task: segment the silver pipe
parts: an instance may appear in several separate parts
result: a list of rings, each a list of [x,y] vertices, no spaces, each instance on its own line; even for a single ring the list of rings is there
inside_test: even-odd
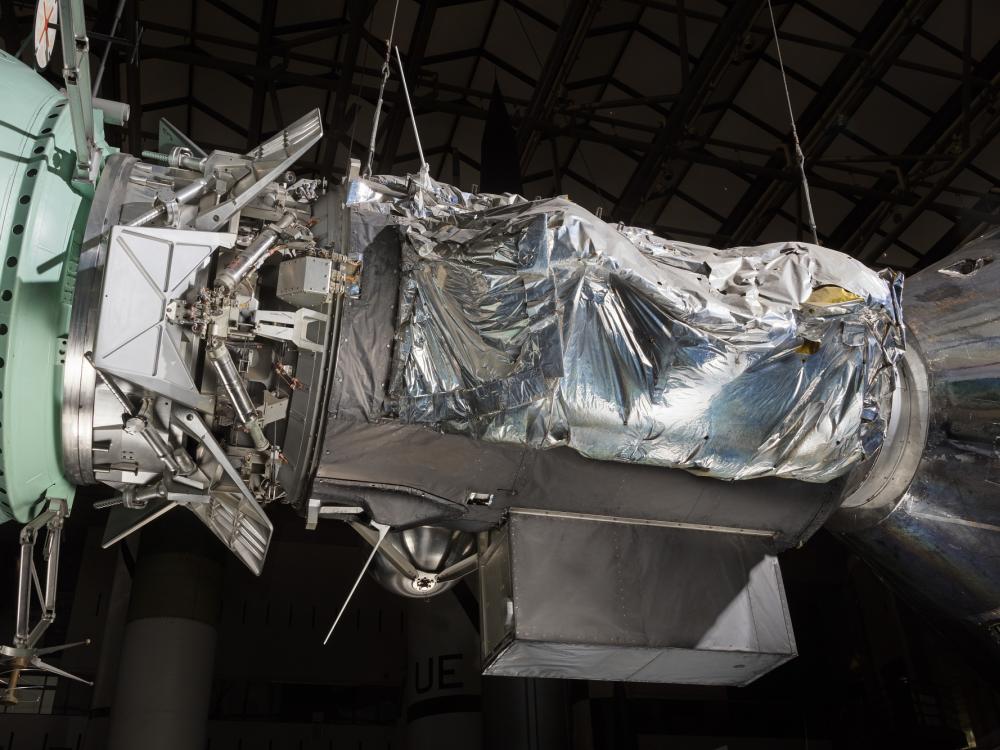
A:
[[[224,388],[228,395],[241,422],[247,422],[255,416],[255,408],[244,386],[233,359],[224,341],[218,340],[208,348],[208,355]]]
[[[31,585],[31,577],[32,555],[34,540],[34,533],[26,539],[22,533],[19,564],[19,574],[17,594],[17,605],[15,639],[15,646],[24,648],[30,635],[29,624]]]
[[[266,257],[284,230],[290,227],[295,220],[295,214],[289,212],[284,214],[279,221],[263,230],[224,270],[217,275],[215,285],[232,292],[243,278],[260,264]]]
[[[46,541],[47,549],[47,561],[46,580],[44,600],[44,618],[50,622],[54,621],[55,615],[56,596],[58,589],[58,577],[61,543],[62,519],[56,518],[49,522]]]
[[[56,618],[56,600],[58,588],[58,573],[62,527],[62,519],[57,517],[49,520],[47,524],[46,549],[47,566],[46,571],[46,580],[44,594],[39,595],[42,605],[42,612],[39,620],[28,636],[26,646],[33,649],[50,625]]]
[[[404,69],[398,46],[396,46],[395,51],[403,90],[410,116],[412,127],[421,164],[421,170],[425,172],[428,168],[422,148],[421,142],[405,76]]]
[[[194,171],[203,172],[205,171],[207,159],[191,156],[182,156],[179,160],[179,165],[184,168]]]
[[[378,536],[366,561],[342,605],[323,642],[323,646],[327,644],[362,579],[367,571],[386,536],[390,530],[389,526],[372,521],[371,525],[377,529]]]
[[[438,583],[443,583],[459,579],[472,572],[478,568],[478,557],[474,552],[465,558],[444,569],[437,576]]]
[[[140,486],[128,485],[124,487],[121,493],[111,498],[93,502],[93,508],[98,510],[121,506],[130,509],[141,509],[146,507],[151,500],[166,499],[167,493],[161,480],[152,486]]]
[[[101,110],[104,114],[104,123],[119,126],[123,126],[127,124],[130,116],[130,105],[126,103],[102,98],[93,98],[93,108]]]
[[[166,211],[166,206],[161,204],[153,208],[142,214],[132,221],[127,224],[127,226],[138,227],[145,226],[164,214]]]
[[[214,368],[219,381],[225,390],[235,410],[237,419],[248,432],[258,450],[265,450],[271,445],[264,435],[257,416],[257,412],[252,402],[227,346],[224,341],[217,340],[208,347],[207,355]]]
[[[199,178],[176,191],[174,200],[179,205],[186,204],[204,195],[210,188],[215,181],[211,178]],[[139,227],[144,226],[167,213],[168,206],[164,203],[160,203],[126,224],[131,227]]]
[[[118,400],[124,411],[130,415],[134,415],[134,407],[120,387],[100,369],[96,365],[92,352],[89,351],[84,353],[84,359],[91,365],[102,382],[107,386],[114,397]]]
[[[385,558],[399,574],[408,580],[416,578],[420,572],[410,561],[400,548],[391,543],[380,549],[381,553]],[[379,531],[366,523],[355,521],[348,521],[349,525],[369,544],[373,546],[379,544]]]
[[[204,172],[207,158],[201,157],[196,157],[187,152],[176,153],[180,150],[176,148],[169,154],[165,154],[158,152],[144,149],[141,153],[142,158],[169,166],[174,167],[180,167],[194,171]]]
[[[126,431],[140,435],[158,458],[172,475],[179,473],[181,468],[179,463],[173,454],[169,445],[159,432],[151,425],[147,419],[141,416],[133,416],[128,419],[126,425]]]

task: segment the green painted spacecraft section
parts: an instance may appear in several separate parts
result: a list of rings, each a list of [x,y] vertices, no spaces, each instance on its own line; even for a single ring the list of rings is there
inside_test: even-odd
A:
[[[73,181],[75,150],[71,118],[65,97],[32,69],[0,51],[0,522],[12,519],[25,523],[44,508],[44,499],[57,496],[71,503],[76,489],[64,478],[61,468],[60,422],[64,357],[81,240],[94,189],[92,185]],[[103,139],[103,112],[95,111],[95,137],[103,157],[113,151]]]

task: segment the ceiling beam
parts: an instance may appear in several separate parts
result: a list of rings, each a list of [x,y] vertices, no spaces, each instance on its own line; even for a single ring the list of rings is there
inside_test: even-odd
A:
[[[165,59],[191,65],[224,70],[228,72],[274,78],[276,84],[309,87],[330,90],[329,79],[318,77],[318,83],[312,85],[309,80],[318,76],[289,71],[285,68],[258,68],[253,64],[224,59],[197,47],[190,49],[202,55],[181,60],[176,53],[177,46],[164,47],[143,42],[141,49],[143,58]],[[158,31],[177,37],[253,51],[259,49],[256,44],[153,22],[143,22],[144,29]],[[419,86],[452,93],[457,93],[488,101],[491,95],[490,91],[480,91],[467,86],[440,81],[436,71],[423,71],[416,81],[407,81],[413,91]],[[325,68],[330,68],[330,59],[292,51],[285,47],[279,47],[286,42],[274,38],[274,47],[287,62],[300,62]],[[381,76],[380,67],[370,67],[355,64],[353,73],[377,79]],[[506,96],[506,101],[513,106],[522,106],[528,103],[528,99]],[[378,41],[378,55],[384,55],[384,41]],[[369,33],[363,29],[362,40],[367,46]],[[341,67],[338,60],[334,74]],[[424,65],[429,64],[429,58],[425,58]]]
[[[902,151],[914,154],[935,153],[947,153],[953,144],[955,135],[959,135],[962,128],[962,85],[956,90]],[[861,253],[892,207],[874,196],[859,201],[831,234],[833,246],[851,254]],[[904,190],[900,183],[904,184],[927,163],[918,161],[909,166],[901,165],[894,171],[886,173],[875,182],[873,190],[892,194]],[[1000,78],[1000,43],[996,43],[977,67],[979,74],[992,78]],[[983,92],[973,105],[973,113],[989,107],[989,92]]]
[[[269,76],[267,79],[256,77],[253,83],[253,91],[248,132],[247,149],[255,148],[261,141],[261,134],[263,130],[263,123],[266,99],[272,80]],[[270,67],[272,36],[275,27],[277,8],[277,0],[263,0],[262,4],[257,54],[256,59],[256,67],[260,69]]]
[[[837,137],[841,123],[854,115],[914,36],[921,21],[939,4],[941,0],[882,0],[852,46],[863,54],[845,56],[833,70],[820,90],[812,99],[796,122],[807,161],[820,158]],[[771,221],[776,210],[784,206],[800,186],[778,183],[760,176],[745,192],[720,229],[720,233],[743,241],[754,242]],[[774,168],[788,165],[787,136],[768,162]]]
[[[565,82],[578,57],[601,4],[601,0],[572,0],[569,5],[553,40],[530,101],[524,114],[528,120],[546,120],[551,117],[559,99],[563,95]],[[517,134],[521,174],[527,171],[539,142],[538,133],[534,128],[520,128]]]
[[[530,3],[521,2],[520,0],[506,0],[507,4],[514,8],[516,12],[523,13],[545,27],[554,32],[559,28],[559,24],[534,9]]]
[[[718,23],[722,21],[723,15],[687,8],[685,7],[683,2],[665,2],[654,0],[625,0],[628,2],[654,10],[680,15],[684,15],[690,18],[714,23]]]
[[[239,22],[254,32],[260,32],[260,27],[258,23],[248,16],[232,6],[224,0],[206,0],[208,4],[215,7],[233,19]]]
[[[273,69],[267,66],[228,60],[213,54],[185,46],[179,47],[159,47],[143,43],[141,47],[141,56],[143,60],[160,59],[190,65],[218,70],[238,76],[246,76],[256,82],[262,82],[266,89],[270,81],[322,89],[336,89],[336,77],[332,75],[309,75],[281,69]]]
[[[481,49],[481,57],[501,69],[530,86],[534,87],[538,84],[535,79],[505,59],[488,49]]]
[[[233,132],[245,138],[247,137],[248,133],[247,129],[222,113],[198,99],[197,97],[193,97],[191,101],[192,106],[196,109],[207,115]]]
[[[628,49],[635,34],[635,27],[642,19],[646,9],[646,0],[637,1],[632,22],[620,40],[608,71],[607,75],[588,81],[587,85],[596,85],[600,88],[596,98],[597,102],[604,97],[611,85],[618,85],[615,79],[615,75]],[[567,152],[563,162],[559,163],[559,157],[558,144],[553,144],[551,150],[553,161],[553,185],[550,193],[563,193],[561,175],[572,166],[573,161],[581,146],[582,140],[576,139]],[[574,83],[567,83],[567,90],[575,89]],[[659,105],[653,105],[653,109],[659,109]]]
[[[718,25],[699,58],[699,63],[689,72],[689,83],[671,108],[668,118],[653,140],[645,156],[636,167],[614,208],[613,215],[617,220],[632,224],[649,191],[659,178],[669,148],[678,143],[691,123],[713,92],[717,83],[730,66],[734,55],[743,41],[743,35],[766,4],[766,0],[737,0],[730,8],[722,22]]]
[[[773,36],[771,29],[752,25],[737,56],[742,62],[721,78],[711,100],[701,108],[700,115],[685,127],[684,142],[691,145],[709,142],[728,112],[736,113],[764,131],[779,137],[781,133],[736,105],[735,100],[756,68],[759,61],[770,63],[765,53]],[[642,208],[642,223],[647,224],[659,219],[677,191],[681,188],[694,163],[676,159],[665,165],[657,182],[664,183],[659,200],[647,202]],[[775,9],[775,22],[779,27],[792,10],[792,3],[784,3]],[[729,242],[728,238],[722,236],[722,241]]]
[[[992,215],[992,221],[985,221],[975,217],[963,216],[921,257],[915,266],[914,271],[919,271],[942,260],[968,241],[980,235],[991,227],[1000,224],[1000,205],[997,201],[998,196],[986,194],[973,207],[978,212],[984,212]]]
[[[938,179],[935,183],[906,214],[895,221],[891,229],[874,250],[870,253],[869,257],[877,257],[899,240],[902,235],[913,223],[936,199],[953,180],[1000,135],[1000,114],[994,114],[986,128],[964,151]],[[963,108],[967,105],[963,102]]]
[[[274,31],[275,36],[285,36],[291,34],[297,34],[306,32],[329,31],[334,34],[351,33],[351,25],[349,19],[343,18],[326,18],[320,20],[277,26]],[[299,42],[299,38],[291,41]]]
[[[276,50],[280,50],[282,55],[286,54],[292,50],[332,38],[337,38],[350,33],[350,27],[344,19],[340,19],[338,25],[319,29],[310,33],[305,33],[287,38],[281,38],[282,32],[277,26],[272,35],[272,45]]]
[[[364,25],[374,8],[375,3],[371,0],[347,0],[346,9],[350,26],[350,34],[340,66],[340,74],[337,82],[332,119],[327,131],[332,133],[326,144],[322,162],[322,172],[324,176],[331,173],[336,160],[339,145],[349,125],[346,114],[364,30]]]
[[[478,46],[479,50],[485,47],[502,0],[493,0],[489,6],[489,10],[486,16],[486,22],[481,33]],[[482,57],[478,56],[473,61],[466,79],[466,88],[471,89],[476,77]],[[446,143],[451,144],[454,140],[462,117],[456,115],[451,122]],[[444,168],[446,156],[442,155],[438,163],[438,167],[435,173],[438,179],[441,179],[441,175]],[[457,163],[453,160],[453,174],[460,173],[460,168]]]

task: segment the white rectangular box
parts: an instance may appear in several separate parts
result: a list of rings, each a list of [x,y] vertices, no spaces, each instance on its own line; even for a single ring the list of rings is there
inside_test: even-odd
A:
[[[797,655],[777,558],[768,553],[768,537],[736,531],[710,530],[674,524],[562,513],[511,510],[508,522],[480,555],[481,623],[485,674],[515,676],[714,685],[744,685]]]

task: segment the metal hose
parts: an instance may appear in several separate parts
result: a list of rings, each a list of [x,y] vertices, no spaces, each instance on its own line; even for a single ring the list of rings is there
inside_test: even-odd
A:
[[[203,196],[214,183],[214,178],[200,178],[193,181],[186,186],[176,191],[174,201],[178,205],[186,204]],[[137,227],[146,225],[167,213],[168,207],[167,203],[160,202],[155,206],[129,222],[126,226]]]
[[[265,450],[271,446],[264,434],[254,406],[225,342],[221,340],[216,340],[209,344],[207,354],[218,379],[225,390],[234,408],[237,419],[250,435],[257,450]]]
[[[272,248],[278,240],[283,231],[291,226],[297,217],[291,212],[287,212],[275,223],[265,229],[221,272],[216,276],[215,285],[224,288],[228,291],[233,291],[244,277],[258,266],[267,256]]]

